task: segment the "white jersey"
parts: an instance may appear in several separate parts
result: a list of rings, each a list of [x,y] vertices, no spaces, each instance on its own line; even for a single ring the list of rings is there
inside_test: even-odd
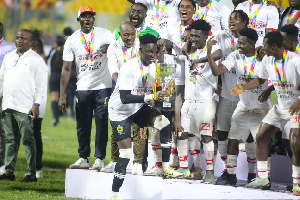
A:
[[[145,22],[146,25],[155,30],[160,34],[163,34],[163,31],[167,30],[168,27],[170,23],[173,23],[180,20],[178,8],[178,4],[179,4],[181,0],[135,0],[136,3],[142,3],[148,8],[147,15]],[[159,8],[157,11],[156,7],[158,2],[159,2]],[[157,13],[159,17],[157,20]]]
[[[216,32],[215,36],[215,40],[217,41],[219,46],[222,51],[222,61],[226,59],[229,54],[237,48],[237,42],[238,38],[235,38],[233,34],[230,30],[221,30]],[[222,88],[220,96],[229,100],[234,101],[239,101],[239,97],[237,96],[232,96],[231,93],[231,89],[234,88],[236,83],[237,77],[235,68],[231,68],[231,69],[221,75],[222,84]]]
[[[256,30],[259,37],[256,46],[263,46],[263,39],[266,33],[266,29],[273,29],[277,30],[278,29],[279,19],[279,15],[278,11],[275,6],[267,6],[265,2],[257,14],[257,15],[256,19],[254,23],[254,30]],[[249,10],[250,6],[249,0],[241,3],[236,7],[236,10],[243,10],[248,16],[249,18],[250,12]],[[252,21],[253,19],[254,13],[259,9],[261,4],[253,4],[252,11]]]
[[[253,61],[254,56],[248,57],[245,56],[246,66],[246,73],[245,73],[242,54],[241,56],[237,50],[228,55],[228,57],[221,63],[230,71],[233,67],[234,68],[237,74],[237,76],[236,83],[241,84],[245,84],[248,82],[244,79],[248,77]],[[263,89],[264,91],[268,86],[266,81],[265,83],[258,87],[257,88],[244,91],[243,93],[239,95],[240,99],[240,100],[244,105],[244,107],[248,110],[259,109],[268,110],[269,106],[268,107],[268,102],[261,103],[258,101],[258,97],[261,93]],[[256,60],[256,62],[253,73],[252,78],[257,78],[259,73],[260,73],[262,67],[260,62]]]
[[[120,90],[130,90],[132,95],[145,95],[145,89],[143,84],[141,72],[138,60],[137,58],[133,58],[125,63],[121,68],[118,79],[115,89],[112,94],[109,101],[108,106],[109,117],[111,121],[121,121],[126,119],[137,112],[143,105],[145,103],[136,103],[122,104],[120,97]],[[149,72],[149,77],[147,93],[149,94],[153,93],[153,88],[155,77],[155,73],[156,67],[154,63],[153,63],[148,66],[143,66],[144,76]]]
[[[280,114],[287,115],[289,116],[288,110],[293,103],[298,100],[300,94],[300,90],[297,89],[300,84],[300,57],[296,54],[292,52],[288,51],[285,62],[284,69],[286,84],[286,88],[285,86],[286,91],[283,90],[276,74],[274,62],[275,58],[272,56],[265,56],[262,61],[262,70],[259,76],[260,78],[267,79],[269,78],[274,86],[277,94],[277,102],[276,106],[277,110]],[[276,64],[282,78],[282,60],[276,60]]]
[[[133,46],[129,48],[125,47],[123,42],[121,38],[118,39],[118,40],[113,43],[109,46],[107,51],[108,63],[108,67],[111,75],[114,73],[119,73],[121,66],[127,61],[135,57],[137,57],[139,49],[139,41],[137,38]]]
[[[166,39],[167,39],[173,42],[173,48],[175,52],[176,55],[182,55],[182,49],[185,43],[183,42],[182,41],[182,34],[183,34],[185,30],[188,26],[182,26],[180,21],[176,22],[171,25],[169,25],[168,29],[161,34],[161,38]]]
[[[283,18],[281,22],[281,27],[282,27],[288,23],[290,19],[292,19],[296,14],[299,10],[294,9],[291,7],[290,7],[287,12],[287,13]],[[300,20],[297,20],[296,24],[295,25],[298,29],[298,44],[300,41],[300,29],[299,31],[300,25]]]
[[[207,14],[206,15],[207,6],[203,7],[200,7],[197,3],[196,6],[196,13],[195,13],[193,18],[194,20],[203,19],[207,21],[211,26],[212,28],[211,30],[213,34],[213,36],[215,32],[222,29],[228,29],[229,23],[230,11],[224,4],[217,1],[210,1],[212,2],[210,7],[207,12]],[[202,19],[201,16],[204,16]]]
[[[95,27],[94,45],[93,54],[93,60],[92,62],[88,59],[87,52],[84,46],[81,41],[81,37],[80,30],[75,31],[67,40],[64,46],[63,56],[63,60],[71,62],[75,59],[76,66],[77,72],[77,90],[97,90],[107,88],[111,88],[112,86],[111,76],[110,75],[107,64],[107,54],[102,54],[100,51],[100,45],[110,44],[113,40],[113,35],[109,30],[101,28]],[[91,33],[84,35],[86,41],[90,41]]]
[[[197,72],[197,75],[192,75],[192,73],[190,69],[190,61],[185,58],[185,100],[207,100],[212,99],[214,94],[214,90],[217,88],[217,77],[213,75],[209,65],[208,62],[204,63],[199,63],[196,68]],[[207,49],[197,50],[196,53],[199,59],[207,56]],[[212,49],[212,52],[219,49],[218,45],[214,45]]]

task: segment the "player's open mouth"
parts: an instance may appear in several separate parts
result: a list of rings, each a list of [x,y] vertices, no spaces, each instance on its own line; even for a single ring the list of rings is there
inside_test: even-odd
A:
[[[183,17],[187,17],[187,12],[181,12],[181,16]]]

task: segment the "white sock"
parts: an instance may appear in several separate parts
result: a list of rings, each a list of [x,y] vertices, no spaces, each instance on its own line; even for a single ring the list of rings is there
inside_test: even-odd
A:
[[[227,170],[229,174],[236,174],[237,172],[237,155],[230,155],[230,153],[227,157]]]
[[[188,169],[188,153],[187,155],[188,147],[188,139],[180,140],[178,138],[177,142],[177,146],[179,161],[179,167],[183,169]]]
[[[118,197],[119,193],[120,192],[112,192],[111,195],[111,197]]]
[[[213,141],[211,141],[207,143],[203,143],[203,145],[206,161],[206,171],[210,171],[213,172],[213,162],[214,146]]]
[[[160,167],[162,167],[162,148],[160,142],[160,131],[157,129],[152,127],[151,130],[151,144],[154,155],[155,162],[155,166]]]
[[[268,171],[268,178],[270,178],[271,168],[271,157],[268,157],[268,161],[267,159],[268,165],[267,167]]]
[[[247,156],[248,166],[248,173],[251,174],[255,174],[256,176],[256,162],[257,164],[256,155],[256,145],[253,141],[252,143],[245,143],[245,148]]]
[[[227,153],[228,139],[227,139],[223,141],[218,141],[218,148],[220,155],[224,170],[225,171],[227,171],[227,165],[226,167],[227,163]]]
[[[188,138],[189,144],[189,151],[193,159],[194,167],[197,168],[201,168],[200,151],[200,141],[199,137],[195,136],[191,137]]]
[[[268,179],[268,161],[257,161],[257,165],[258,177],[262,179]]]
[[[169,167],[169,162],[162,162],[162,168],[166,168]]]
[[[177,148],[177,137],[174,137],[172,134],[172,139],[171,152],[170,159],[169,163],[171,167],[178,167],[179,165],[178,153]]]
[[[292,165],[292,172],[293,170],[292,174],[293,180],[293,184],[300,184],[300,166],[298,166]]]

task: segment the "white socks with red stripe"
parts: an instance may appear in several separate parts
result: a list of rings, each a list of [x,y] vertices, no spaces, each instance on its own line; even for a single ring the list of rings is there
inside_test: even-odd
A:
[[[172,135],[172,142],[171,151],[170,160],[169,164],[170,162],[170,167],[177,168],[179,165],[178,153],[177,148],[177,137],[173,136],[173,133]]]
[[[256,145],[253,141],[252,143],[245,143],[245,150],[247,155],[248,167],[248,173],[254,175],[256,175],[256,162],[257,164],[256,155]]]
[[[213,165],[214,149],[214,145],[213,141],[211,141],[207,143],[203,143],[203,147],[205,155],[206,163],[206,171],[210,171],[213,172]]]
[[[227,172],[230,174],[236,174],[237,172],[237,155],[228,155],[227,158]]]
[[[300,166],[298,166],[292,165],[292,172],[293,170],[292,174],[293,180],[293,184],[300,184]]]
[[[184,169],[188,169],[188,157],[187,153],[188,149],[188,139],[180,140],[179,138],[177,141],[177,146],[179,161],[179,168]]]
[[[151,143],[152,149],[154,154],[155,164],[156,167],[160,167],[161,169],[162,165],[162,147],[160,143],[160,131],[157,129],[152,127],[151,130]]]
[[[268,179],[268,161],[257,161],[257,165],[258,177],[262,179]]]
[[[227,139],[223,141],[218,141],[218,148],[222,162],[224,170],[225,171],[227,171],[227,151],[228,139]]]
[[[200,141],[199,137],[195,136],[191,137],[188,138],[189,144],[189,151],[193,159],[194,167],[197,168],[202,168],[201,164],[200,155]]]

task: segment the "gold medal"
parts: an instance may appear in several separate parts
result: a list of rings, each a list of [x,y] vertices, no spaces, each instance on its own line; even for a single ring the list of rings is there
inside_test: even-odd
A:
[[[194,77],[192,76],[190,76],[189,81],[192,82],[194,81]]]
[[[282,90],[284,94],[288,92],[287,91],[285,87],[282,87]]]

